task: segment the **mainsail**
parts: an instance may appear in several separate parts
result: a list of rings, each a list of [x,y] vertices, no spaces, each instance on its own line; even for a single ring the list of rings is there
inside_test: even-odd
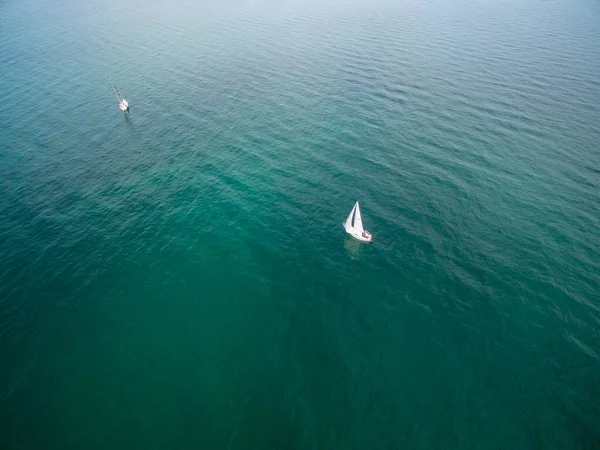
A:
[[[353,226],[354,212],[355,212],[358,202],[357,202],[352,209],[349,214],[349,215],[344,223],[344,226],[346,229],[354,227]]]
[[[356,206],[355,213],[353,222],[353,226],[354,228],[362,233],[364,231],[361,214],[358,202],[357,201]]]
[[[344,224],[344,227],[347,231],[349,228],[354,229],[362,233],[364,230],[362,222],[362,219],[358,202],[356,202]]]

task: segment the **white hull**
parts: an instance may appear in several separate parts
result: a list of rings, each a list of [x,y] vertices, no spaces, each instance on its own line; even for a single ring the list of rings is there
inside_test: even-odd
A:
[[[124,100],[119,104],[119,108],[124,112],[128,111],[129,107],[128,102]]]
[[[352,237],[359,241],[363,242],[370,243],[372,239],[372,235],[368,234],[366,237],[361,234],[363,233],[358,230],[351,228],[346,228],[345,226],[345,231]]]

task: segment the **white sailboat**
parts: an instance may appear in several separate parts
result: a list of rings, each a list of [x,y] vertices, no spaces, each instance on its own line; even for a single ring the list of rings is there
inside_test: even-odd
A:
[[[128,103],[123,97],[114,83],[111,78],[111,83],[113,87],[115,94],[119,102],[119,108],[124,112],[128,111],[129,107]]]
[[[360,241],[365,242],[371,242],[373,236],[368,231],[364,230],[358,201],[357,201],[351,211],[349,215],[343,225],[347,233],[354,238]]]

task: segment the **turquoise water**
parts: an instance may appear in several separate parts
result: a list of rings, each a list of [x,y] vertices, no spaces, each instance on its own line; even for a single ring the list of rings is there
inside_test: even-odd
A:
[[[594,0],[518,1],[250,0],[152,2],[11,0],[0,2],[0,447],[4,449],[400,449],[600,449],[600,20],[600,4]],[[367,246],[347,238],[341,225],[356,199],[361,202],[364,223],[375,237]],[[128,116],[119,111],[108,79],[111,75],[132,107]]]

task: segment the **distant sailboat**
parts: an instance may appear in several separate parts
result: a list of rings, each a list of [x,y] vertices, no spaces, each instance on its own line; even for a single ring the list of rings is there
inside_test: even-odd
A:
[[[111,78],[110,80],[114,91],[119,103],[119,108],[124,112],[128,111],[129,107],[128,103],[123,97],[116,86],[112,80]]]
[[[351,236],[360,241],[365,242],[371,242],[373,236],[368,231],[364,230],[362,220],[361,214],[358,201],[357,201],[351,211],[349,215],[343,225],[347,233]]]

